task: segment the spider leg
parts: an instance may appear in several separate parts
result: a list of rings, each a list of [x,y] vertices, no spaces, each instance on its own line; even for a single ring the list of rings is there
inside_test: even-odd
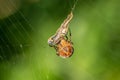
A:
[[[57,45],[55,45],[54,48],[56,51],[58,50]]]
[[[71,41],[71,31],[69,27],[68,31],[69,31],[68,35],[69,37],[69,41]]]
[[[66,40],[68,40],[68,36],[67,35],[65,36]]]
[[[69,27],[67,34],[64,36],[66,40],[71,41],[71,31]]]

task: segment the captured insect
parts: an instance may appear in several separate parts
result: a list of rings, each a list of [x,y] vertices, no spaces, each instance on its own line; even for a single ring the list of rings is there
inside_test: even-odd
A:
[[[52,36],[48,39],[48,43],[50,47],[54,47],[56,51],[56,54],[61,57],[63,58],[67,58],[71,56],[72,56],[73,52],[74,52],[73,43],[71,41],[71,34],[69,26],[69,24],[73,17],[73,15],[72,11],[73,11],[78,0],[76,0],[75,4],[73,6],[71,11],[68,15],[67,17],[63,22],[54,35]],[[69,36],[68,34],[69,31]]]
[[[60,42],[61,38],[66,37],[67,37],[68,29],[69,25],[68,27],[69,23],[73,17],[73,16],[72,12],[71,12],[64,21],[61,25],[59,29],[57,30],[55,34],[48,39],[48,42],[49,46],[53,47]]]
[[[48,42],[49,46],[54,47],[56,49],[57,55],[62,57],[65,58],[69,57],[73,54],[74,50],[73,45],[71,41],[71,31],[69,37],[70,38],[69,40],[67,35],[69,30],[69,24],[72,18],[73,18],[73,14],[71,11],[70,13],[61,25],[59,29],[57,30],[55,34],[48,39]]]

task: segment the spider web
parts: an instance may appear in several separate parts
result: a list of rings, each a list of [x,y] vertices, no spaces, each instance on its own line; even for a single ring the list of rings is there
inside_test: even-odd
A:
[[[23,13],[19,10],[19,11],[5,19],[0,21],[1,23],[0,28],[1,28],[0,30],[1,34],[0,39],[1,45],[0,50],[1,48],[0,52],[1,50],[0,54],[1,52],[1,60],[7,59],[6,60],[11,58],[14,54],[24,52],[24,48],[22,47],[29,47],[31,44],[32,38],[30,36],[30,32],[33,32],[34,30],[31,25],[30,22],[29,24]],[[8,7],[12,5],[15,9],[16,6],[11,2],[13,1],[8,1],[7,3],[9,4],[5,4],[8,6],[5,6],[9,13],[9,11],[10,11],[12,10]]]
[[[1,64],[0,70],[3,70],[1,71],[0,72],[0,80],[12,80],[16,79],[19,80],[23,80],[25,74],[28,80],[30,75],[33,76],[33,77],[30,77],[34,80],[34,77],[35,77],[41,80],[45,80],[50,78],[49,77],[50,75],[54,75],[54,73],[51,73],[50,70],[45,70],[49,64],[45,64],[43,63],[47,61],[41,56],[45,56],[45,58],[49,58],[51,55],[51,57],[56,56],[55,50],[51,48],[50,50],[49,47],[47,43],[47,40],[52,34],[48,36],[49,33],[51,33],[49,30],[50,28],[46,26],[55,26],[53,25],[54,17],[52,13],[53,19],[49,15],[50,11],[49,9],[50,8],[45,7],[46,5],[43,5],[46,1],[45,2],[43,1],[40,3],[41,5],[39,5],[39,1],[35,0],[38,2],[34,4],[28,4],[27,1],[21,1],[20,8],[15,5],[15,1],[7,0],[3,6],[4,6],[8,13],[11,13],[13,7],[15,10],[15,12],[0,20],[0,66]],[[50,3],[47,3],[47,6],[49,7],[49,6],[53,8],[54,6],[51,5],[51,3],[55,3],[53,4],[57,3],[56,5],[64,3],[61,1],[56,1],[54,0]],[[52,49],[52,54],[46,54]],[[58,28],[52,28],[54,29],[50,31],[54,31]],[[51,66],[48,66],[53,68],[52,63],[50,63]],[[43,60],[41,61],[38,64],[38,60]],[[43,23],[44,21],[48,23],[47,24]],[[37,69],[41,69],[37,71],[36,71]],[[63,6],[64,8],[67,6]],[[53,11],[51,12],[55,12],[57,11]],[[60,9],[59,7],[58,12]],[[21,76],[21,78],[18,77]],[[21,4],[24,3],[23,5]],[[67,12],[67,7],[66,10]],[[51,59],[52,60],[55,58]],[[40,74],[41,76],[38,75]],[[26,6],[25,4],[26,2]],[[11,7],[12,5],[12,9]],[[32,11],[33,9],[33,13]],[[23,68],[24,66],[24,70]],[[10,73],[10,77],[9,75]]]
[[[119,50],[120,45],[119,28],[119,0],[111,0],[107,1],[101,0],[78,0],[78,3],[74,0],[17,0],[0,0],[2,1],[6,1],[6,3],[0,5],[4,5],[4,7],[0,7],[0,9],[4,9],[11,15],[6,16],[0,20],[0,80],[119,80],[120,69],[120,65],[119,63],[120,59]],[[74,4],[78,4],[73,12],[74,16],[69,26],[71,30],[72,36],[72,40],[74,47],[75,51],[72,57],[67,59],[63,59],[57,56],[54,48],[49,47],[47,43],[47,39],[52,35],[53,35],[60,25],[64,20],[70,11],[71,11]],[[16,6],[14,2],[18,1],[19,5]],[[16,10],[14,12],[12,8]]]

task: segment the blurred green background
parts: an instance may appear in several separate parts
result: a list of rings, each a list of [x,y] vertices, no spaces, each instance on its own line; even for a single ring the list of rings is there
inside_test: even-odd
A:
[[[74,44],[74,54],[70,58],[64,59],[56,55],[55,49],[48,46],[47,41],[50,36],[54,34],[69,13],[72,7],[76,0],[0,0],[0,80],[120,80],[120,4],[120,0],[78,0],[75,10],[73,11],[74,17],[71,22],[69,26],[71,30],[72,34],[72,41]]]

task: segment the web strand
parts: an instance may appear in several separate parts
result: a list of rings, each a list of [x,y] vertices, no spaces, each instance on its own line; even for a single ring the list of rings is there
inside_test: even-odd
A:
[[[28,32],[24,27],[20,21],[18,20],[20,19],[15,18],[17,17],[13,15],[14,19],[18,22],[19,25],[27,36],[28,36],[31,41],[32,41],[32,38],[31,38],[29,33]],[[22,12],[18,10],[18,12],[20,15],[27,23],[32,30],[33,31],[35,31],[28,21],[25,17]],[[13,3],[9,0],[9,5],[12,5],[17,11],[17,9]],[[23,36],[21,32],[19,30],[19,33]],[[17,29],[17,28],[16,27],[16,29]]]
[[[2,59],[6,59],[6,60],[10,58],[13,54],[13,52],[15,53],[19,53],[16,51],[22,50],[23,54],[24,53],[23,46],[19,46],[22,45],[23,41],[22,43],[19,39],[21,39],[19,38],[26,39],[23,37],[27,36],[29,40],[30,39],[32,42],[32,38],[30,36],[29,32],[25,29],[23,25],[15,15],[13,15],[9,17],[8,16],[7,21],[5,20],[2,21],[3,25],[2,24],[0,28],[2,33],[3,33],[3,37],[1,37],[2,45],[1,43],[0,50],[2,56],[4,56],[0,58]],[[8,6],[12,6],[17,10],[17,9],[13,3],[9,0],[8,0],[6,8],[8,11],[9,13],[11,10]],[[13,25],[12,26],[16,31],[18,35],[18,37],[14,31],[13,33],[11,26],[9,25]],[[26,22],[28,20],[23,16],[25,15],[21,15],[23,14],[19,12],[19,13],[23,18]],[[32,27],[33,26],[29,26],[32,30],[33,31],[34,31]],[[21,49],[17,50],[18,46],[20,48]],[[12,41],[15,41],[15,43],[12,43]],[[28,22],[27,24],[29,24]],[[21,31],[22,29],[22,33]],[[16,52],[14,52],[15,50]],[[6,53],[8,54],[6,55]],[[3,55],[4,53],[5,55]],[[8,53],[7,52],[8,52],[10,53]]]
[[[73,7],[71,8],[71,12],[73,12],[75,8],[78,1],[79,0],[75,0]]]

